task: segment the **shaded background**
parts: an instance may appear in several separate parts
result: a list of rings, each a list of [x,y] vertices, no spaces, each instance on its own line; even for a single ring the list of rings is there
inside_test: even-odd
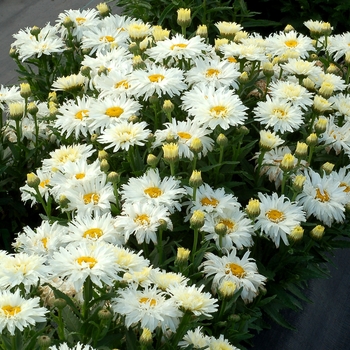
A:
[[[330,264],[331,278],[311,281],[306,295],[314,302],[310,304],[304,304],[304,311],[287,313],[286,318],[298,331],[291,331],[274,325],[271,330],[266,330],[255,337],[253,350],[294,350],[298,349],[307,350],[345,350],[350,349],[350,308],[349,304],[350,286],[350,250],[337,250],[333,259],[334,265]],[[20,30],[34,25],[42,26],[49,22],[53,25],[59,13],[65,10],[82,8],[83,9],[95,7],[102,0],[0,0],[0,84],[8,85],[17,83],[16,65],[8,55],[10,45],[14,40],[12,36]],[[119,12],[114,8],[113,13]]]

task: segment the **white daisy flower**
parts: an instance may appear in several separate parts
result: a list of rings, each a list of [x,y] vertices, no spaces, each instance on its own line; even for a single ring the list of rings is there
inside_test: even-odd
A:
[[[250,302],[258,295],[260,289],[264,284],[266,280],[266,277],[258,273],[257,265],[254,261],[254,259],[249,257],[250,253],[248,250],[241,259],[237,256],[235,247],[231,252],[219,257],[212,253],[206,253],[205,255],[206,261],[203,262],[201,266],[205,275],[208,277],[214,275],[212,286],[213,291],[217,291],[221,283],[225,280],[231,281],[235,283],[238,290],[243,286],[241,296],[245,303]]]
[[[161,146],[162,146],[168,137],[174,137],[177,141],[179,148],[179,158],[187,158],[191,160],[194,158],[194,153],[189,149],[194,139],[199,139],[201,142],[203,147],[202,151],[197,154],[198,158],[200,159],[202,155],[205,156],[213,149],[213,145],[214,143],[213,139],[208,136],[213,132],[198,124],[198,122],[190,120],[184,121],[178,121],[173,119],[171,123],[165,123],[164,125],[166,128],[162,130],[156,130],[155,135],[155,140],[152,145],[152,149]]]
[[[104,173],[103,175],[88,182],[78,183],[76,187],[71,187],[70,190],[65,193],[65,195],[68,200],[68,208],[63,208],[64,211],[75,211],[76,209],[77,214],[83,215],[101,215],[110,211],[111,204],[116,202],[112,183],[106,181],[106,176]]]
[[[304,183],[303,190],[297,197],[296,200],[304,207],[307,217],[314,216],[325,225],[330,226],[335,222],[340,223],[345,220],[345,205],[348,201],[348,195],[340,185],[340,181],[337,181],[332,175],[325,175],[322,177],[317,173],[310,169],[309,171],[305,173],[306,179]]]
[[[213,239],[218,249],[230,250],[234,247],[241,249],[244,247],[249,247],[253,245],[252,236],[254,233],[252,222],[246,217],[245,213],[240,210],[236,207],[227,206],[227,207],[223,209],[223,213],[219,215],[206,215],[204,225],[200,230],[206,233],[205,238],[207,240]],[[220,235],[216,233],[215,228],[219,224],[224,224],[227,230],[220,240]]]
[[[119,296],[116,298],[112,299],[111,307],[115,313],[125,316],[125,326],[128,328],[133,325],[139,323],[142,328],[147,328],[152,332],[159,327],[165,332],[170,331],[175,332],[179,323],[179,320],[183,313],[177,308],[177,306],[173,299],[168,299],[166,293],[158,289],[156,286],[152,287],[146,287],[142,290],[137,290],[137,285],[134,284],[123,290],[118,290]]]
[[[54,345],[49,347],[48,349],[51,350],[94,350],[96,349],[89,345],[82,344],[79,342],[73,347],[69,347],[66,342],[58,345],[59,346]]]
[[[221,349],[226,350],[239,350],[239,349],[231,344],[230,343],[230,342],[223,337],[225,336],[221,334],[218,339],[217,339],[213,337],[210,338],[209,347],[210,350],[217,350]]]
[[[298,77],[304,77],[302,78],[308,77],[312,80],[317,78],[319,75],[323,73],[323,70],[318,66],[316,66],[316,62],[314,61],[308,61],[300,59],[290,58],[287,63],[282,64],[281,66],[283,70],[289,74],[294,75]]]
[[[141,97],[145,100],[154,95],[160,96],[167,96],[171,97],[179,95],[187,86],[184,82],[183,72],[177,68],[167,68],[148,63],[145,69],[141,70],[135,70],[130,74],[131,92],[135,97]]]
[[[137,270],[135,271],[131,269],[130,268],[129,272],[125,272],[122,278],[123,281],[129,284],[138,284],[138,285],[143,287],[151,285],[150,274],[152,270],[152,267],[148,266],[150,267],[145,267],[141,270]]]
[[[338,126],[335,121],[335,118],[332,114],[327,121],[326,131],[319,136],[319,143],[324,142],[326,149],[329,152],[332,148],[337,155],[343,150],[348,155],[350,155],[350,121],[346,121],[342,126]]]
[[[183,310],[192,312],[196,316],[201,316],[212,317],[211,313],[212,314],[216,312],[218,308],[217,299],[213,298],[209,292],[203,292],[204,284],[198,287],[194,285],[190,286],[187,286],[183,284],[173,284],[168,287],[168,293],[172,296],[171,299]]]
[[[81,242],[78,244],[70,244],[65,247],[61,247],[58,252],[54,252],[52,259],[48,262],[53,276],[65,279],[67,283],[72,283],[76,291],[80,291],[86,279],[90,278],[93,283],[100,287],[104,285],[112,286],[116,280],[120,280],[118,266],[115,262],[115,257],[112,246],[105,243],[96,243]]]
[[[256,61],[263,62],[267,60],[265,45],[262,45],[257,41],[242,39],[240,43],[232,42],[225,44],[220,47],[220,51],[223,53],[225,58],[231,57],[235,57],[237,59],[241,60]]]
[[[166,223],[168,229],[172,230],[173,226],[169,217],[170,213],[166,207],[162,205],[153,206],[148,203],[136,203],[124,205],[122,215],[116,217],[115,226],[120,233],[124,235],[126,244],[131,234],[134,234],[139,244],[146,242],[147,244],[151,241],[155,244],[157,244],[157,232],[160,225],[164,222]]]
[[[124,241],[123,235],[119,234],[115,227],[115,218],[112,217],[111,213],[108,212],[100,216],[95,216],[95,217],[76,215],[68,224],[67,231],[68,235],[66,237],[65,241],[68,243],[72,242],[93,241],[97,241],[111,243],[115,244],[122,245]]]
[[[343,91],[347,86],[344,80],[339,76],[335,74],[329,73],[323,73],[312,79],[312,80],[315,84],[316,87],[321,87],[321,85],[325,83],[331,85],[334,91]]]
[[[138,102],[133,99],[128,97],[124,93],[114,98],[108,97],[102,100],[94,100],[91,105],[89,118],[91,119],[91,123],[89,128],[91,132],[95,132],[101,130],[103,130],[117,124],[122,120],[128,120],[132,116],[138,114],[141,106]]]
[[[345,55],[350,52],[350,32],[346,32],[344,33],[335,35],[328,38],[329,40],[327,48],[328,52],[333,55],[334,61],[338,61]]]
[[[338,171],[333,171],[331,174],[332,177],[335,181],[339,182],[339,185],[348,196],[348,202],[345,204],[349,204],[350,200],[350,177],[349,166],[348,166],[340,168]]]
[[[295,31],[291,31],[287,33],[283,32],[275,33],[266,38],[266,52],[271,54],[275,56],[289,55],[290,52],[295,53],[302,58],[306,58],[309,56],[309,52],[315,50],[312,43],[312,39]]]
[[[202,333],[202,327],[197,327],[193,330],[188,330],[181,341],[177,345],[182,348],[187,348],[191,346],[195,349],[209,349],[210,337]]]
[[[161,179],[158,169],[149,169],[145,174],[137,178],[130,178],[127,184],[121,186],[120,194],[123,200],[126,204],[141,203],[146,203],[155,206],[163,205],[167,207],[170,213],[172,213],[176,210],[181,210],[181,205],[179,202],[185,193],[186,195],[186,190],[180,187],[180,181],[171,176]]]
[[[201,85],[195,87],[189,91],[184,93],[182,97],[182,108],[192,116],[197,123],[213,130],[218,126],[225,130],[232,126],[242,125],[247,117],[245,112],[247,109],[237,95],[233,91],[223,87],[216,89],[212,86],[207,86]]]
[[[236,69],[227,61],[221,61],[219,57],[215,57],[210,59],[206,57],[202,59],[194,59],[194,66],[185,73],[186,78],[185,80],[189,85],[189,86],[202,83],[207,84],[212,84],[216,88],[223,87],[223,86],[236,88],[237,90],[238,86],[237,80],[241,73]]]
[[[309,92],[306,88],[297,83],[289,81],[278,80],[274,82],[271,82],[269,86],[269,94],[273,100],[280,100],[285,101],[290,103],[294,106],[299,107],[305,109],[313,104],[313,94]]]
[[[20,90],[19,86],[15,86],[8,87],[1,84],[0,87],[0,108],[3,112],[4,111],[6,106],[7,105],[14,102],[19,102],[23,101],[23,99],[20,94]]]
[[[163,290],[166,290],[170,285],[179,284],[186,284],[190,280],[180,273],[168,272],[165,270],[156,269],[152,269],[150,273],[149,279],[159,288]]]
[[[23,286],[23,287],[28,294],[32,286],[36,286],[40,283],[45,283],[49,272],[48,268],[45,264],[46,258],[42,256],[20,252],[15,254],[9,255],[2,257],[0,276],[0,289],[11,289],[15,287]]]
[[[306,221],[305,214],[302,207],[295,203],[290,202],[288,198],[283,195],[279,196],[275,192],[270,196],[259,192],[258,195],[260,202],[260,213],[256,220],[254,228],[255,230],[259,230],[273,241],[278,249],[281,238],[285,245],[289,245],[288,236],[295,227]]]
[[[175,34],[172,38],[168,38],[162,41],[158,41],[154,47],[147,49],[145,53],[152,59],[156,62],[162,62],[171,58],[171,61],[167,64],[172,64],[182,59],[186,59],[187,60],[192,59],[196,59],[200,57],[204,57],[210,52],[210,47],[204,43],[204,39],[199,36],[194,36],[189,39],[184,38],[181,34]]]
[[[68,162],[75,162],[82,158],[82,159],[86,159],[92,155],[95,151],[92,145],[82,144],[75,144],[67,146],[63,145],[54,151],[50,152],[50,157],[43,160],[43,165],[42,167],[43,171],[52,171],[54,172],[58,170],[65,164]]]
[[[299,128],[304,122],[303,118],[303,114],[300,108],[293,105],[285,101],[278,99],[272,99],[268,96],[266,96],[266,101],[258,101],[257,106],[253,111],[255,120],[260,122],[267,127],[272,127],[275,132],[285,133],[286,131],[291,132]]]
[[[185,204],[190,204],[189,208],[192,214],[196,210],[203,211],[207,213],[214,213],[218,215],[224,215],[225,210],[229,208],[239,208],[240,204],[235,197],[231,194],[226,194],[224,188],[220,188],[216,189],[211,188],[209,184],[204,183],[201,186],[197,188],[196,196],[195,200]],[[193,193],[193,188],[189,187],[187,189],[190,196],[192,197]],[[189,219],[189,215],[187,218]]]
[[[76,92],[78,91],[79,92],[84,90],[87,83],[88,79],[79,72],[78,74],[72,74],[68,76],[66,76],[60,77],[55,80],[51,86],[51,90],[56,91]]]
[[[119,270],[126,272],[133,271],[141,271],[145,269],[145,268],[149,266],[149,261],[142,256],[142,251],[138,251],[137,253],[131,251],[129,248],[114,246],[113,251],[115,258],[115,262],[117,265]]]
[[[96,140],[102,144],[109,144],[103,148],[108,149],[113,147],[113,152],[118,152],[119,150],[123,150],[128,151],[130,147],[136,146],[142,146],[146,144],[148,140],[151,130],[147,129],[147,123],[143,121],[134,123],[124,120],[103,130],[101,135]]]
[[[75,100],[66,100],[58,109],[58,113],[56,116],[55,124],[55,128],[58,128],[67,138],[71,135],[74,134],[75,139],[78,140],[80,136],[86,137],[89,131],[89,126],[91,122],[89,116],[90,110],[91,98],[85,95],[82,98],[78,96]]]
[[[29,299],[25,299],[19,295],[21,291],[17,290],[13,293],[7,290],[0,290],[0,332],[3,332],[6,328],[10,334],[14,336],[16,328],[22,331],[29,326],[33,326],[37,323],[45,322],[46,320],[45,314],[49,311],[45,308],[40,306],[40,301],[39,297]]]
[[[99,25],[100,21],[99,17],[99,13],[96,9],[78,10],[74,10],[70,9],[63,12],[58,15],[58,19],[56,21],[60,28],[61,34],[62,32],[63,37],[67,37],[69,33],[67,29],[65,28],[63,24],[67,19],[73,22],[72,36],[73,34],[79,42],[82,38],[86,31]]]
[[[333,95],[328,99],[329,101],[332,105],[333,110],[336,110],[335,115],[337,116],[342,115],[346,117],[346,120],[350,120],[350,103],[349,96],[343,93],[338,93],[340,94]]]
[[[13,246],[17,251],[26,253],[30,255],[34,254],[42,256],[49,258],[52,254],[55,251],[61,246],[63,245],[64,238],[67,234],[67,230],[66,226],[61,225],[56,221],[51,224],[48,220],[43,220],[40,225],[33,230],[33,229],[28,226],[23,227],[23,232],[18,233],[18,234],[14,241]]]
[[[120,46],[128,47],[128,43],[127,45],[128,34],[119,28],[108,26],[104,24],[96,27],[92,27],[87,30],[82,38],[81,43],[81,48],[90,50],[89,55],[92,55],[96,53],[100,54],[104,54]]]

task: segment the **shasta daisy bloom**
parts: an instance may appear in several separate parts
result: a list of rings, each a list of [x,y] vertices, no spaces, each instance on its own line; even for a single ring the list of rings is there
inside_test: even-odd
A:
[[[241,250],[244,247],[249,247],[253,245],[252,235],[254,235],[254,231],[252,223],[240,209],[234,208],[228,206],[228,207],[224,209],[222,214],[218,215],[206,215],[204,226],[200,229],[205,233],[205,239],[209,240],[213,239],[218,248],[221,249],[231,250],[234,246]],[[223,224],[226,229],[226,233],[220,237],[220,234],[216,230],[216,226],[219,224]]]
[[[194,59],[194,66],[185,73],[186,81],[189,85],[189,86],[201,83],[214,85],[216,89],[223,86],[229,87],[238,88],[237,80],[241,73],[236,69],[227,61],[222,61],[219,57],[215,57],[210,59],[206,57],[205,58]]]
[[[283,195],[279,197],[277,193],[273,192],[271,196],[263,194],[259,192],[258,195],[260,202],[260,213],[257,218],[254,226],[255,230],[259,230],[273,241],[278,249],[281,238],[285,245],[289,245],[288,236],[295,227],[306,221],[305,214],[302,207],[295,203],[291,202],[288,198]]]
[[[168,287],[168,292],[171,296],[171,300],[173,300],[182,310],[189,311],[196,316],[202,316],[211,317],[211,314],[215,313],[218,308],[217,304],[218,300],[212,297],[212,295],[208,292],[203,292],[204,284],[198,287],[194,285],[190,286],[187,286],[183,284],[173,284]]]
[[[350,120],[350,101],[348,95],[347,95],[343,93],[339,93],[330,97],[328,100],[331,104],[336,116],[342,115],[346,117],[346,120]]]
[[[264,284],[266,280],[266,277],[258,273],[257,266],[253,258],[249,257],[251,251],[247,251],[242,258],[237,257],[237,252],[234,247],[231,252],[220,257],[212,253],[205,253],[205,260],[201,266],[206,277],[213,276],[212,287],[213,291],[217,291],[222,282],[225,280],[231,281],[235,283],[238,289],[243,288],[241,295],[243,301],[247,303],[252,301],[258,294],[260,289]]]
[[[143,40],[151,34],[152,29],[150,25],[151,24],[140,22],[142,21],[134,21],[132,22],[126,26],[125,30],[126,30],[129,36],[131,41],[134,41],[139,42]]]
[[[193,119],[200,124],[213,130],[218,126],[225,130],[232,126],[242,125],[247,117],[245,112],[247,109],[237,95],[233,91],[223,87],[216,89],[212,86],[205,86],[201,85],[200,87],[196,86],[191,90],[185,93],[182,97],[182,108],[195,118]]]
[[[75,162],[82,158],[82,159],[86,159],[92,155],[95,152],[92,145],[82,144],[75,144],[67,146],[62,145],[54,151],[50,152],[50,157],[43,160],[43,171],[52,171],[54,172],[58,170],[65,164],[68,162]]]
[[[273,99],[277,99],[291,103],[292,105],[300,108],[305,109],[313,104],[313,94],[309,92],[306,88],[296,83],[288,81],[278,80],[270,83],[269,88],[269,94]]]
[[[115,261],[113,246],[102,242],[80,242],[79,244],[73,243],[61,248],[53,254],[52,258],[49,262],[49,264],[53,277],[58,277],[66,280],[67,283],[71,283],[77,292],[79,292],[87,278],[90,278],[93,283],[100,287],[104,285],[112,286],[116,280],[120,280],[118,267]]]
[[[43,171],[42,169],[37,169],[36,174],[38,177],[40,181],[38,188],[40,195],[43,198],[47,201],[49,197],[50,193],[50,182],[52,177],[52,173],[47,171]],[[36,189],[28,185],[28,180],[27,180],[25,185],[21,187],[20,186],[21,197],[22,201],[27,202],[27,201],[31,201],[31,206],[32,206],[38,202],[37,197],[36,199],[37,194]]]
[[[67,243],[71,242],[94,241],[103,241],[108,243],[119,244],[119,245],[123,244],[124,240],[123,236],[119,234],[114,226],[115,224],[115,218],[112,217],[111,213],[108,212],[100,216],[95,216],[95,217],[76,215],[68,224],[67,231],[68,235],[64,238]]]
[[[87,78],[80,73],[76,74],[72,74],[68,76],[60,77],[55,80],[52,85],[51,88],[54,92],[55,91],[78,92],[83,91],[87,82]]]
[[[137,269],[139,270],[133,271],[135,270],[130,269],[129,272],[125,272],[122,278],[123,281],[127,283],[138,284],[138,285],[143,287],[148,286],[151,284],[151,280],[149,279],[151,271],[152,271],[152,267],[145,267],[141,270]]]
[[[299,128],[304,122],[303,118],[303,114],[300,108],[293,105],[289,103],[279,99],[272,99],[268,96],[266,96],[266,101],[260,101],[257,103],[257,107],[253,110],[254,114],[254,119],[264,125],[267,127],[265,128],[272,127],[275,132],[285,133],[287,131],[291,132]]]
[[[308,20],[303,23],[310,31],[311,36],[314,37],[318,38],[321,36],[329,35],[333,29],[333,26],[332,28],[329,22],[328,22],[313,20]]]
[[[120,46],[128,47],[127,41],[128,37],[127,33],[119,28],[103,25],[99,26],[90,28],[85,33],[81,41],[81,48],[90,50],[89,56],[95,54],[93,53],[103,54],[116,48]]]
[[[61,32],[64,37],[68,36],[68,30],[64,27],[64,23],[68,20],[73,22],[73,27],[72,31],[73,37],[74,35],[79,42],[87,30],[95,27],[99,25],[100,20],[98,17],[99,13],[96,9],[78,10],[74,10],[70,9],[63,12],[58,15],[57,23],[60,27]]]
[[[116,97],[107,97],[102,100],[95,100],[91,105],[89,118],[91,119],[90,129],[93,133],[98,130],[103,130],[118,123],[122,120],[128,120],[132,115],[137,115],[142,106],[138,102],[124,94],[122,94]]]
[[[344,80],[338,75],[330,73],[323,73],[318,76],[312,79],[315,84],[316,87],[318,87],[322,88],[323,85],[328,85],[332,87],[333,91],[343,91],[347,86]]]
[[[285,72],[286,72],[291,75],[296,75],[297,77],[310,78],[311,80],[316,79],[317,79],[318,75],[322,74],[323,70],[318,66],[316,66],[316,62],[314,61],[309,61],[300,59],[290,58],[287,63],[282,64],[281,66]]]
[[[165,222],[168,229],[172,230],[173,226],[169,216],[170,215],[168,209],[162,205],[153,206],[148,203],[136,203],[124,205],[122,215],[116,217],[115,226],[119,232],[123,234],[125,238],[125,243],[127,242],[131,234],[134,234],[139,244],[146,242],[147,244],[151,241],[155,244],[157,244],[157,232],[160,226]]]
[[[186,284],[190,280],[180,273],[168,272],[165,270],[156,269],[152,269],[149,277],[152,282],[159,288],[163,290],[166,290],[170,285],[177,284]]]
[[[48,348],[50,350],[94,350],[96,349],[89,345],[81,344],[79,341],[74,347],[70,347],[66,344],[68,343],[64,343],[57,346],[55,345]]]
[[[350,201],[350,177],[349,166],[348,166],[340,168],[338,171],[334,171],[331,173],[332,177],[335,181],[339,182],[339,185],[348,196],[348,202],[346,203],[347,205]]]
[[[330,226],[335,222],[340,223],[345,220],[345,205],[348,201],[348,195],[340,185],[340,181],[337,181],[332,175],[325,175],[322,177],[317,173],[310,169],[306,174],[306,179],[304,183],[303,190],[297,197],[296,199],[303,207],[308,218],[312,215],[325,225]]]
[[[215,23],[215,25],[219,31],[220,35],[227,38],[232,40],[237,32],[241,31],[244,28],[239,24],[238,24],[235,22],[220,21],[220,22]]]
[[[68,200],[68,208],[63,210],[71,210],[76,211],[77,214],[86,215],[101,215],[109,211],[110,211],[110,204],[116,202],[116,199],[114,195],[113,187],[112,183],[106,181],[106,176],[104,173],[103,175],[90,181],[78,183],[75,187],[71,187],[70,190],[65,193],[65,195]]]
[[[335,35],[328,37],[329,41],[328,43],[327,50],[333,57],[334,61],[337,61],[350,52],[350,32],[346,32],[344,33]]]
[[[67,230],[66,226],[60,225],[57,220],[51,224],[48,220],[43,220],[40,225],[34,229],[28,226],[23,227],[23,232],[18,233],[17,237],[12,245],[17,251],[26,253],[30,255],[34,255],[34,254],[46,257],[47,258],[51,256],[53,252],[63,245],[64,238],[67,234]]]
[[[209,345],[209,349],[212,350],[239,350],[239,349],[231,344],[230,343],[230,342],[223,337],[225,336],[221,334],[218,339],[214,338],[215,337],[210,337]]]
[[[1,261],[0,282],[0,289],[10,289],[21,286],[22,286],[28,294],[32,286],[36,286],[40,283],[45,283],[46,281],[49,270],[45,264],[46,260],[45,257],[33,254],[21,253],[23,252],[4,256]]]
[[[10,104],[10,103],[23,101],[23,99],[20,95],[20,93],[19,86],[15,86],[8,87],[1,84],[0,87],[0,108],[3,112],[5,109],[6,105]]]
[[[7,290],[0,290],[0,332],[3,333],[5,329],[12,335],[14,335],[17,328],[22,331],[29,326],[33,326],[37,323],[45,322],[46,320],[45,314],[49,311],[45,308],[40,306],[40,301],[39,297],[25,299],[19,295],[21,291],[17,290],[13,293]]]
[[[225,58],[234,57],[239,60],[258,61],[262,62],[267,60],[266,54],[265,47],[261,45],[257,42],[249,41],[242,39],[240,43],[232,42],[225,44],[220,47],[220,51],[223,53]]]
[[[137,146],[135,145],[141,146],[145,145],[152,130],[147,129],[147,123],[143,121],[134,123],[124,120],[103,130],[101,135],[96,140],[102,144],[109,144],[103,148],[108,149],[113,147],[113,152],[117,152],[121,149],[122,150],[128,151],[130,147]]]
[[[210,46],[204,43],[204,39],[199,36],[194,36],[189,39],[184,38],[181,34],[176,34],[171,38],[156,42],[156,46],[155,46],[146,50],[146,55],[147,55],[156,62],[162,62],[171,58],[170,64],[177,62],[182,59],[188,60],[195,59],[199,57],[205,57],[210,50]]]
[[[129,248],[114,246],[113,251],[115,258],[115,262],[117,265],[119,270],[126,272],[133,271],[141,271],[145,269],[145,268],[149,266],[149,261],[142,256],[142,251],[138,251],[137,253],[131,251]]]
[[[156,130],[155,135],[155,140],[152,145],[152,149],[158,147],[164,144],[164,143],[168,137],[173,137],[177,139],[177,143],[179,148],[179,158],[187,158],[191,160],[193,159],[194,155],[190,148],[193,141],[196,138],[200,140],[203,148],[202,148],[201,152],[197,153],[198,158],[200,159],[202,155],[205,156],[213,149],[213,145],[214,143],[213,139],[208,136],[213,132],[200,125],[196,122],[191,120],[183,121],[178,121],[173,119],[171,123],[165,123],[164,125],[166,128],[162,130]]]
[[[187,348],[191,345],[194,349],[209,349],[210,337],[202,333],[202,327],[196,327],[194,331],[190,330],[189,329],[185,335],[184,334],[183,340],[178,343],[178,346],[183,348]]]
[[[130,81],[132,88],[131,93],[136,97],[141,97],[145,100],[154,95],[160,97],[165,95],[171,97],[179,95],[187,86],[184,82],[183,72],[177,68],[167,68],[153,64],[147,62],[145,69],[134,70],[130,75]]]
[[[89,126],[91,121],[89,118],[89,113],[91,101],[91,98],[85,95],[82,98],[78,96],[75,100],[66,100],[58,109],[58,113],[56,116],[55,124],[55,128],[58,128],[68,138],[72,133],[77,141],[81,135],[86,137],[89,131]]]
[[[158,169],[149,169],[145,174],[137,178],[130,178],[127,184],[121,186],[120,194],[123,200],[126,204],[141,203],[146,203],[155,206],[163,205],[168,208],[169,212],[173,213],[175,209],[180,211],[181,207],[180,200],[186,192],[185,188],[180,187],[180,181],[171,176],[162,178],[160,177]]]
[[[203,211],[207,213],[214,213],[218,215],[224,214],[225,209],[230,208],[239,208],[240,204],[235,197],[231,194],[226,194],[224,188],[220,188],[216,189],[211,188],[209,184],[204,183],[204,184],[197,188],[196,196],[196,200],[186,203],[190,204],[190,208],[192,214],[195,210]],[[192,198],[193,193],[193,189],[191,187],[187,187],[188,193]]]
[[[281,32],[272,34],[266,38],[266,52],[271,54],[275,56],[280,56],[288,54],[289,52],[293,52],[297,53],[299,57],[304,58],[308,57],[310,51],[314,51],[314,47],[312,43],[312,39],[295,31],[291,31],[287,33]]]
[[[173,299],[168,299],[166,293],[160,290],[156,286],[150,287],[146,286],[143,290],[138,290],[137,285],[133,284],[122,290],[118,290],[119,297],[112,299],[111,307],[115,313],[125,316],[125,326],[128,328],[133,325],[139,324],[143,328],[147,328],[152,332],[158,327],[162,329],[164,333],[170,330],[170,331],[175,332],[179,323],[179,320],[183,313],[177,308],[177,306]]]

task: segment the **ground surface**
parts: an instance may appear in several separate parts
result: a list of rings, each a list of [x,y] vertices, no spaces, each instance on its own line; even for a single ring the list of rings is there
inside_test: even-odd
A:
[[[334,261],[336,267],[330,265],[332,277],[327,280],[317,280],[311,282],[308,295],[314,304],[305,304],[304,311],[289,315],[289,321],[299,330],[295,332],[275,327],[269,331],[265,331],[255,339],[255,345],[254,350],[297,350],[350,350],[350,308],[349,304],[350,286],[350,250],[341,250],[336,253]],[[0,0],[0,85],[17,84],[16,66],[8,54],[11,44],[14,40],[12,35],[25,27],[42,26],[49,22],[53,25],[58,15],[66,9],[90,8],[94,7],[103,0]]]

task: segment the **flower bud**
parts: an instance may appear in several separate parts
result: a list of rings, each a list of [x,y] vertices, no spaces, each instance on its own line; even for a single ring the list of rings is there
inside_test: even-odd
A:
[[[192,229],[199,229],[204,225],[205,219],[205,214],[203,211],[199,210],[195,210],[192,215],[190,219],[190,224]]]
[[[245,209],[245,210],[247,214],[250,218],[254,218],[258,216],[260,213],[260,201],[257,199],[250,199]]]
[[[110,166],[107,159],[102,159],[100,163],[100,170],[103,172],[107,173],[110,168]]]
[[[162,146],[163,152],[163,157],[165,161],[169,162],[169,163],[178,161],[179,157],[179,148],[178,144],[174,143],[167,143],[169,144],[165,144]]]
[[[216,141],[217,144],[221,147],[226,147],[228,143],[228,139],[224,134],[220,133],[217,138]]]
[[[184,28],[186,28],[190,26],[191,22],[191,11],[190,9],[180,8],[177,12],[177,21],[178,25]]]
[[[38,36],[41,31],[41,28],[37,26],[33,26],[30,31],[30,34],[36,37]]]
[[[201,140],[199,138],[195,137],[196,138],[193,138],[191,143],[189,147],[189,148],[192,152],[196,154],[200,153],[203,149],[203,145]]]
[[[143,328],[142,335],[141,333],[140,339],[140,343],[144,345],[148,345],[151,344],[152,340],[152,332],[147,328]]]
[[[69,28],[73,27],[74,23],[70,17],[68,16],[67,16],[63,19],[62,24],[63,26],[68,29]]]
[[[266,77],[270,77],[274,75],[274,71],[273,64],[271,62],[267,61],[267,62],[262,63],[262,69],[263,73]]]
[[[306,139],[306,144],[310,146],[315,146],[317,144],[318,138],[316,133],[313,133],[309,135]]]
[[[214,228],[215,233],[220,236],[225,236],[228,230],[227,226],[223,223],[222,222],[217,224],[216,224]]]
[[[325,132],[327,127],[327,123],[328,123],[326,118],[319,118],[315,124],[314,126],[316,134],[319,135]]]
[[[311,230],[310,235],[313,239],[317,240],[321,240],[324,235],[325,231],[325,227],[321,225],[317,225]]]
[[[177,252],[176,260],[175,261],[180,264],[188,261],[191,252],[189,251],[191,250],[182,247],[178,247]]]
[[[245,83],[249,81],[249,77],[247,72],[245,70],[244,73],[243,71],[238,79],[240,83]]]
[[[80,73],[85,77],[90,78],[91,68],[91,67],[86,66],[82,66],[80,69]]]
[[[110,13],[111,11],[109,7],[106,3],[101,3],[97,5],[96,6],[97,10],[98,10],[101,17],[104,18],[102,17],[107,17]]]
[[[109,320],[111,319],[113,315],[112,315],[111,311],[110,311],[107,309],[102,309],[98,311],[98,315],[99,319],[104,320]]]
[[[51,339],[50,337],[46,335],[42,335],[37,338],[37,345],[39,345],[39,347],[44,349],[48,348],[51,344]]]
[[[10,104],[8,105],[9,109],[10,119],[17,120],[19,120],[23,118],[24,112],[24,104],[21,102],[8,103]]]
[[[153,168],[155,168],[156,167],[158,163],[158,159],[155,155],[151,154],[148,154],[147,159],[147,164]]]
[[[112,171],[107,175],[107,181],[113,183],[118,183],[120,179],[120,175],[116,172]]]
[[[288,33],[292,31],[295,31],[294,27],[290,24],[287,24],[284,29],[284,31],[283,29],[284,33]]]
[[[104,150],[99,150],[98,153],[98,158],[100,162],[104,159],[108,159],[109,158],[109,154]]]
[[[300,241],[303,237],[304,229],[299,225],[295,227],[294,227],[290,233],[289,235],[289,239],[294,242],[296,242]]]
[[[193,170],[193,171],[189,180],[189,185],[194,188],[197,188],[203,184],[203,181],[201,175],[201,171]]]
[[[166,29],[164,29],[160,26],[159,25],[157,26],[153,26],[153,30],[152,34],[154,39],[154,41],[159,42],[157,41],[162,41],[168,39],[170,35],[170,31]]]
[[[36,103],[34,102],[30,102],[28,105],[27,109],[30,114],[35,116],[38,112],[39,109],[38,108]]]
[[[62,310],[67,304],[67,301],[65,299],[61,298],[56,298],[54,301],[54,306],[57,307],[57,308]]]
[[[197,29],[196,34],[197,35],[201,37],[206,39],[208,36],[208,29],[206,25],[198,25]]]
[[[280,164],[280,168],[284,171],[289,171],[293,169],[295,165],[295,157],[291,154],[289,153],[284,155]]]
[[[322,170],[328,175],[332,172],[335,165],[335,164],[329,162],[325,162],[327,163],[322,164],[321,169]]]
[[[227,299],[231,298],[236,290],[236,285],[233,281],[227,280],[223,280],[220,284],[218,288],[218,291],[222,298]]]
[[[62,194],[61,196],[60,194],[59,200],[59,204],[60,208],[64,209],[68,208],[68,205],[70,201],[66,196]]]
[[[296,158],[301,159],[305,158],[307,155],[308,149],[308,145],[306,143],[297,141],[297,145],[296,147],[295,154],[294,152]]]
[[[303,188],[303,186],[305,182],[306,178],[305,176],[300,174],[300,175],[295,176],[294,181],[293,179],[293,184],[292,184],[294,191],[299,192],[301,192]]]
[[[138,122],[139,121],[139,117],[135,115],[133,115],[128,118],[128,122],[134,123],[133,124]]]
[[[29,187],[34,188],[38,188],[38,187],[40,184],[40,178],[34,173],[32,172],[27,174],[27,183]]]
[[[167,114],[170,113],[172,113],[174,109],[174,104],[169,100],[165,100],[163,104],[163,112]]]
[[[32,94],[30,84],[26,83],[21,83],[20,86],[20,93],[21,97],[25,98],[25,99],[29,98]]]

